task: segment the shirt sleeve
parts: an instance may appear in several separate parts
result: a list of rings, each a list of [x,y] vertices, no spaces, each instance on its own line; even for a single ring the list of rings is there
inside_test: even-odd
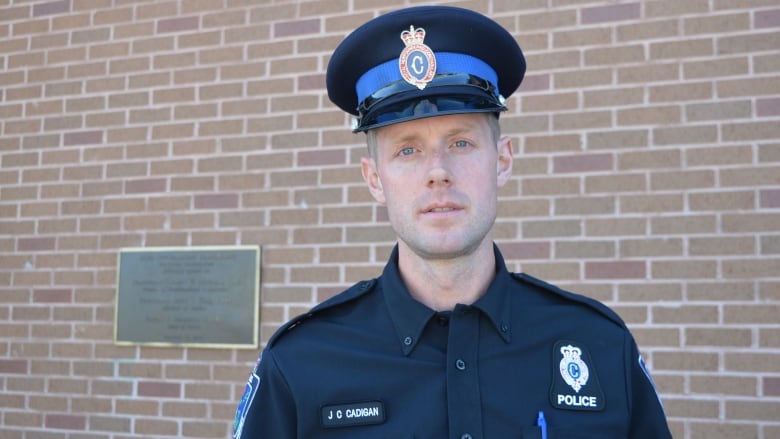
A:
[[[236,412],[233,439],[275,438],[295,439],[297,435],[296,407],[294,399],[287,383],[278,367],[272,351],[266,349],[261,355],[257,365],[250,377]]]
[[[661,401],[649,372],[635,342],[631,336],[629,351],[627,355],[627,378],[630,394],[630,420],[629,439],[668,439],[672,438]]]

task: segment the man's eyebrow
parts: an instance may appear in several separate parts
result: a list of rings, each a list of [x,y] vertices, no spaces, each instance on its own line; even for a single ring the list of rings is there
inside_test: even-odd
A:
[[[465,122],[457,126],[446,132],[446,136],[450,137],[477,132],[478,132],[480,128],[478,124],[470,122]]]
[[[413,143],[425,138],[427,137],[419,132],[406,130],[402,132],[386,134],[386,140],[390,143],[394,145],[406,143]],[[471,121],[464,121],[444,132],[442,136],[444,138],[448,138],[479,131],[480,128],[478,123]]]
[[[390,144],[395,145],[414,142],[418,141],[422,136],[415,132],[410,132],[406,131],[404,132],[400,132],[397,134],[389,134],[386,139]]]
[[[466,126],[461,126],[455,127],[447,132],[446,135],[450,137],[455,136],[474,131],[475,129],[474,127],[469,125],[464,125]]]

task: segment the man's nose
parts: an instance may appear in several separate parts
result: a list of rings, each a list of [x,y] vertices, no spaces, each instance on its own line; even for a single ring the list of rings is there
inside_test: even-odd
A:
[[[440,184],[449,185],[452,183],[452,175],[448,158],[446,152],[438,151],[432,155],[430,160],[428,174],[428,185],[432,186]]]

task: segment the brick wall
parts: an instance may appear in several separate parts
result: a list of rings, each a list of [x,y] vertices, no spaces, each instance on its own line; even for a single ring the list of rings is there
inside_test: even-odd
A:
[[[117,254],[120,247],[262,244],[263,248],[261,330],[263,342],[284,321],[357,280],[377,276],[394,241],[383,210],[375,205],[362,183],[357,164],[364,151],[363,137],[349,133],[347,118],[324,95],[324,70],[331,50],[349,30],[376,14],[388,2],[373,0],[185,0],[179,1],[77,0],[36,1],[0,0],[0,405],[0,435],[4,439],[38,438],[227,437],[235,406],[259,350],[131,347],[113,345],[113,328]],[[780,438],[780,38],[780,9],[777,0],[608,1],[604,0],[471,0],[456,3],[490,14],[513,32],[528,55],[529,75],[503,118],[504,131],[514,137],[517,157],[514,180],[502,191],[496,236],[512,269],[525,271],[610,304],[628,321],[652,367],[676,438]]]

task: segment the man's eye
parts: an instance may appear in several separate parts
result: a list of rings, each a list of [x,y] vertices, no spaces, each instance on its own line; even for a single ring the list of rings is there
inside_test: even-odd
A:
[[[457,140],[453,145],[457,148],[464,148],[470,146],[470,142],[469,142],[465,140]]]
[[[414,154],[415,150],[414,148],[410,147],[404,147],[406,148],[402,148],[399,152],[398,155],[403,156],[408,156]]]

